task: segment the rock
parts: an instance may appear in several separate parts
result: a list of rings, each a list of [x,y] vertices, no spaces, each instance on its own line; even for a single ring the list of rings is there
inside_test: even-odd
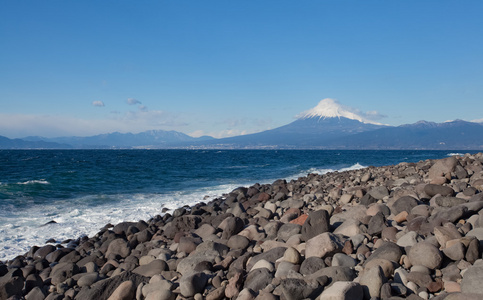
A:
[[[297,272],[299,270],[299,266],[285,261],[281,261],[278,265],[275,274],[275,278],[286,278],[291,271]]]
[[[365,271],[360,278],[359,282],[362,287],[364,295],[364,299],[379,298],[382,285],[387,281],[386,277],[384,275],[383,271],[381,267],[377,266]]]
[[[415,272],[411,271],[408,275],[407,273],[407,280],[416,284],[420,287],[423,287],[428,288],[431,283],[433,282],[431,276],[428,274],[421,272]]]
[[[483,267],[477,266],[473,266],[469,268],[468,268],[464,274],[461,283],[461,291],[464,293],[472,293],[479,294],[481,298],[483,294],[483,284],[482,286],[483,278]]]
[[[50,275],[52,284],[56,285],[57,284],[62,282],[76,274],[80,271],[78,266],[76,264],[67,262],[62,262],[64,263],[59,263],[53,267],[51,272]]]
[[[454,261],[458,261],[465,258],[465,250],[464,245],[460,242],[458,242],[456,243],[450,247],[449,247],[442,249],[444,255]]]
[[[39,287],[34,287],[25,297],[26,300],[41,300],[45,299],[46,296],[42,289]]]
[[[302,262],[302,258],[300,254],[296,249],[292,247],[288,247],[283,256],[281,259],[281,260],[294,264],[299,264]]]
[[[77,280],[77,285],[80,287],[86,286],[90,286],[91,285],[99,280],[99,274],[94,272],[92,273],[88,273],[85,275],[84,275]]]
[[[431,181],[437,180],[439,178],[451,178],[451,172],[453,172],[458,162],[456,158],[454,157],[448,157],[448,158],[437,160],[431,167],[428,172],[428,176]]]
[[[381,231],[386,227],[385,223],[385,219],[384,215],[380,212],[379,212],[371,218],[369,222],[368,227],[367,233],[371,235],[379,235],[383,232]]]
[[[414,207],[418,206],[418,202],[414,197],[408,196],[403,196],[399,198],[392,204],[391,210],[394,215],[397,215],[405,210],[407,213],[411,213],[411,211]]]
[[[279,240],[286,241],[292,236],[300,233],[302,226],[298,225],[299,224],[285,223],[279,229],[277,235],[277,237]]]
[[[360,221],[352,219],[347,219],[349,220],[344,221],[341,225],[337,227],[333,233],[335,234],[339,234],[348,237],[352,237],[358,234],[362,233],[360,226],[361,225]]]
[[[286,250],[286,248],[281,247],[277,247],[258,255],[252,257],[248,263],[246,267],[247,270],[251,270],[252,268],[258,261],[263,259],[271,263],[275,263],[275,261],[283,256]]]
[[[143,265],[138,267],[133,270],[133,274],[134,273],[147,277],[151,277],[157,274],[161,274],[162,271],[164,271],[168,270],[168,266],[166,262],[161,260],[154,260],[147,265]]]
[[[332,259],[332,266],[339,266],[350,267],[354,267],[357,265],[357,261],[351,257],[345,254],[341,253],[335,253]]]
[[[33,258],[37,260],[40,259],[44,259],[47,255],[56,250],[56,247],[52,245],[46,245],[40,248],[34,253]]]
[[[21,296],[22,294],[22,289],[24,285],[24,279],[22,273],[20,269],[10,269],[4,276],[0,277],[0,299],[6,299],[16,295]]]
[[[198,293],[204,292],[203,291],[205,286],[208,280],[208,276],[204,273],[194,273],[196,274],[192,274],[181,277],[180,284],[180,288],[181,294],[185,297],[191,297]]]
[[[385,259],[391,261],[398,262],[400,259],[402,255],[402,251],[397,244],[390,242],[385,242],[385,243],[375,250],[367,260],[365,264],[367,264],[370,260],[377,259]]]
[[[314,273],[305,277],[309,280],[315,280],[323,276],[327,276],[329,280],[328,284],[331,284],[338,281],[351,281],[355,279],[356,277],[356,273],[354,269],[352,268],[346,267],[342,267],[336,266],[338,267],[328,267],[321,269]]]
[[[239,233],[239,232],[243,230],[245,224],[244,224],[243,220],[238,217],[227,217],[227,218],[223,220],[221,224],[219,226],[222,230],[223,228],[222,238],[224,239],[228,239],[232,236]]]
[[[453,196],[455,192],[452,188],[448,186],[444,186],[435,184],[428,184],[424,186],[424,191],[429,197],[433,197],[438,194],[442,196]]]
[[[394,266],[392,262],[386,259],[378,258],[368,261],[365,265],[364,270],[367,271],[372,268],[376,267],[380,267],[381,268],[383,272],[385,277],[389,278],[393,275],[394,271]]]
[[[453,197],[437,197],[435,200],[436,204],[442,207],[452,207],[466,203],[467,201],[464,199]]]
[[[241,291],[236,299],[239,300],[251,300],[255,299],[256,295],[256,293],[250,289],[246,288]]]
[[[362,288],[359,283],[353,282],[344,281],[340,281],[333,284],[333,285],[324,290],[318,299],[321,300],[363,300],[363,292]]]
[[[411,247],[409,252],[408,257],[412,265],[421,265],[426,267],[430,269],[434,269],[439,268],[442,262],[443,257],[439,249],[433,245],[427,242],[421,242]]]
[[[239,235],[234,235],[230,237],[227,243],[227,246],[232,249],[242,249],[242,250],[247,248],[250,242],[250,241],[247,237]]]
[[[318,210],[309,213],[307,219],[303,225],[301,230],[302,236],[302,241],[307,241],[312,238],[318,235],[329,231],[330,227],[330,216],[326,210]]]
[[[114,291],[108,299],[109,300],[130,300],[134,298],[135,296],[135,288],[132,281],[128,280],[121,283]]]
[[[275,271],[273,264],[263,259],[262,259],[258,261],[257,261],[249,271],[253,271],[253,270],[261,268],[265,268],[269,270],[269,272],[271,272]]]
[[[384,186],[375,186],[377,187],[373,187],[369,192],[369,194],[373,197],[378,200],[382,200],[386,197],[389,196],[388,189]]]
[[[313,256],[318,257],[324,258],[323,257],[332,255],[336,253],[341,252],[344,246],[342,241],[337,235],[327,232],[316,236],[310,239],[306,243],[306,254],[305,252],[306,259]]]
[[[319,289],[318,285],[314,283],[309,284],[305,280],[301,279],[291,278],[283,279],[280,283],[284,297],[288,300],[299,300],[307,298],[313,299],[320,294],[320,291],[322,288]]]
[[[404,248],[405,247],[409,247],[414,245],[418,243],[418,239],[417,241],[418,236],[417,232],[413,231],[409,231],[409,232],[402,236],[397,240],[397,245]]]
[[[368,207],[370,204],[378,202],[377,201],[377,199],[372,196],[368,193],[366,193],[360,200],[360,204],[366,207]]]
[[[304,260],[301,265],[299,272],[303,275],[309,275],[314,273],[321,269],[326,267],[326,265],[323,259],[318,257],[313,256],[315,257],[309,257]]]
[[[271,272],[269,272],[269,270],[265,268],[260,268],[262,269],[257,269],[250,272],[249,272],[245,281],[244,288],[248,288],[254,291],[258,291],[263,289],[269,284],[272,282],[273,276]]]
[[[129,246],[128,245],[127,241],[124,240],[119,238],[114,240],[110,243],[106,252],[105,255],[107,257],[119,255],[121,258],[125,258],[130,255],[131,250]]]
[[[126,281],[131,281],[135,287],[142,283],[148,283],[149,279],[143,276],[126,271],[117,276],[112,277],[104,280],[101,280],[95,283],[88,288],[85,287],[80,290],[75,299],[108,299],[111,295],[117,288],[120,284]]]

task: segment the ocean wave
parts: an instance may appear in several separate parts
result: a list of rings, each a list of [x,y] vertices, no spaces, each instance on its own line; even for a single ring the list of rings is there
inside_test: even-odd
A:
[[[313,173],[321,175],[328,173],[337,171],[339,172],[355,170],[365,168],[367,167],[358,163],[355,164],[350,166],[337,169],[329,168],[321,168],[323,169],[317,168],[310,168],[309,170],[305,171],[298,175],[306,176],[307,174],[311,174]]]
[[[463,156],[466,154],[460,153],[448,153],[447,156]]]
[[[19,182],[16,184],[22,185],[39,184],[49,184],[51,183],[43,179],[39,179],[41,180],[30,180],[23,182]]]
[[[213,187],[199,189],[191,192],[181,191],[168,194],[140,193],[136,194],[100,195],[92,195],[71,199],[65,203],[53,202],[49,204],[33,205],[21,210],[0,211],[0,260],[11,259],[18,255],[28,252],[31,246],[35,245],[40,246],[44,245],[47,240],[53,239],[58,243],[68,239],[75,239],[82,236],[92,236],[98,233],[101,228],[108,223],[115,224],[126,221],[136,222],[140,220],[148,220],[157,215],[163,215],[162,211],[164,207],[170,212],[177,208],[187,205],[191,206],[200,202],[208,202],[233,190],[239,186],[235,184],[226,184]],[[48,224],[51,220],[56,222]],[[114,206],[112,201],[116,201]]]

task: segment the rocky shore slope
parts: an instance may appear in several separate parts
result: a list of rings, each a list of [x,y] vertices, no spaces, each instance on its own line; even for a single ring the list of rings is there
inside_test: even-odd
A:
[[[483,299],[483,191],[483,153],[439,159],[319,175],[311,174],[293,181],[278,180],[271,184],[241,187],[213,201],[179,209],[147,221],[129,222],[106,226],[97,235],[40,247],[34,245],[29,252],[10,261],[0,263],[0,299],[111,299],[212,299],[319,299],[323,300],[342,299],[360,300],[365,299]]]

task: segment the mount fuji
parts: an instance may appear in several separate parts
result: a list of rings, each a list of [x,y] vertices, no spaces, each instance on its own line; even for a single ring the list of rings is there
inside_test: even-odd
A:
[[[346,109],[335,101],[331,99],[324,99],[315,107],[298,115],[298,119],[289,124],[273,129],[258,133],[215,140],[203,144],[206,146],[227,147],[240,148],[302,148],[323,147],[327,145],[329,141],[334,139],[387,127],[386,125],[381,124],[368,120],[357,114]]]

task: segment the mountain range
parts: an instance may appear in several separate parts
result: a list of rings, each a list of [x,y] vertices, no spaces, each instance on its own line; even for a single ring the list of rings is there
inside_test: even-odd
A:
[[[87,137],[69,137],[47,138],[32,136],[19,139],[10,139],[0,135],[0,149],[91,149],[148,148],[167,149],[171,148],[198,149],[394,149],[475,150],[483,149],[483,124],[459,120],[437,123],[424,121],[398,126],[390,126],[370,121],[357,114],[347,110],[337,103],[330,99],[324,99],[315,107],[303,113],[292,123],[273,129],[257,133],[226,138],[217,139],[207,136],[195,138],[176,131],[151,130],[135,134],[118,132]]]

